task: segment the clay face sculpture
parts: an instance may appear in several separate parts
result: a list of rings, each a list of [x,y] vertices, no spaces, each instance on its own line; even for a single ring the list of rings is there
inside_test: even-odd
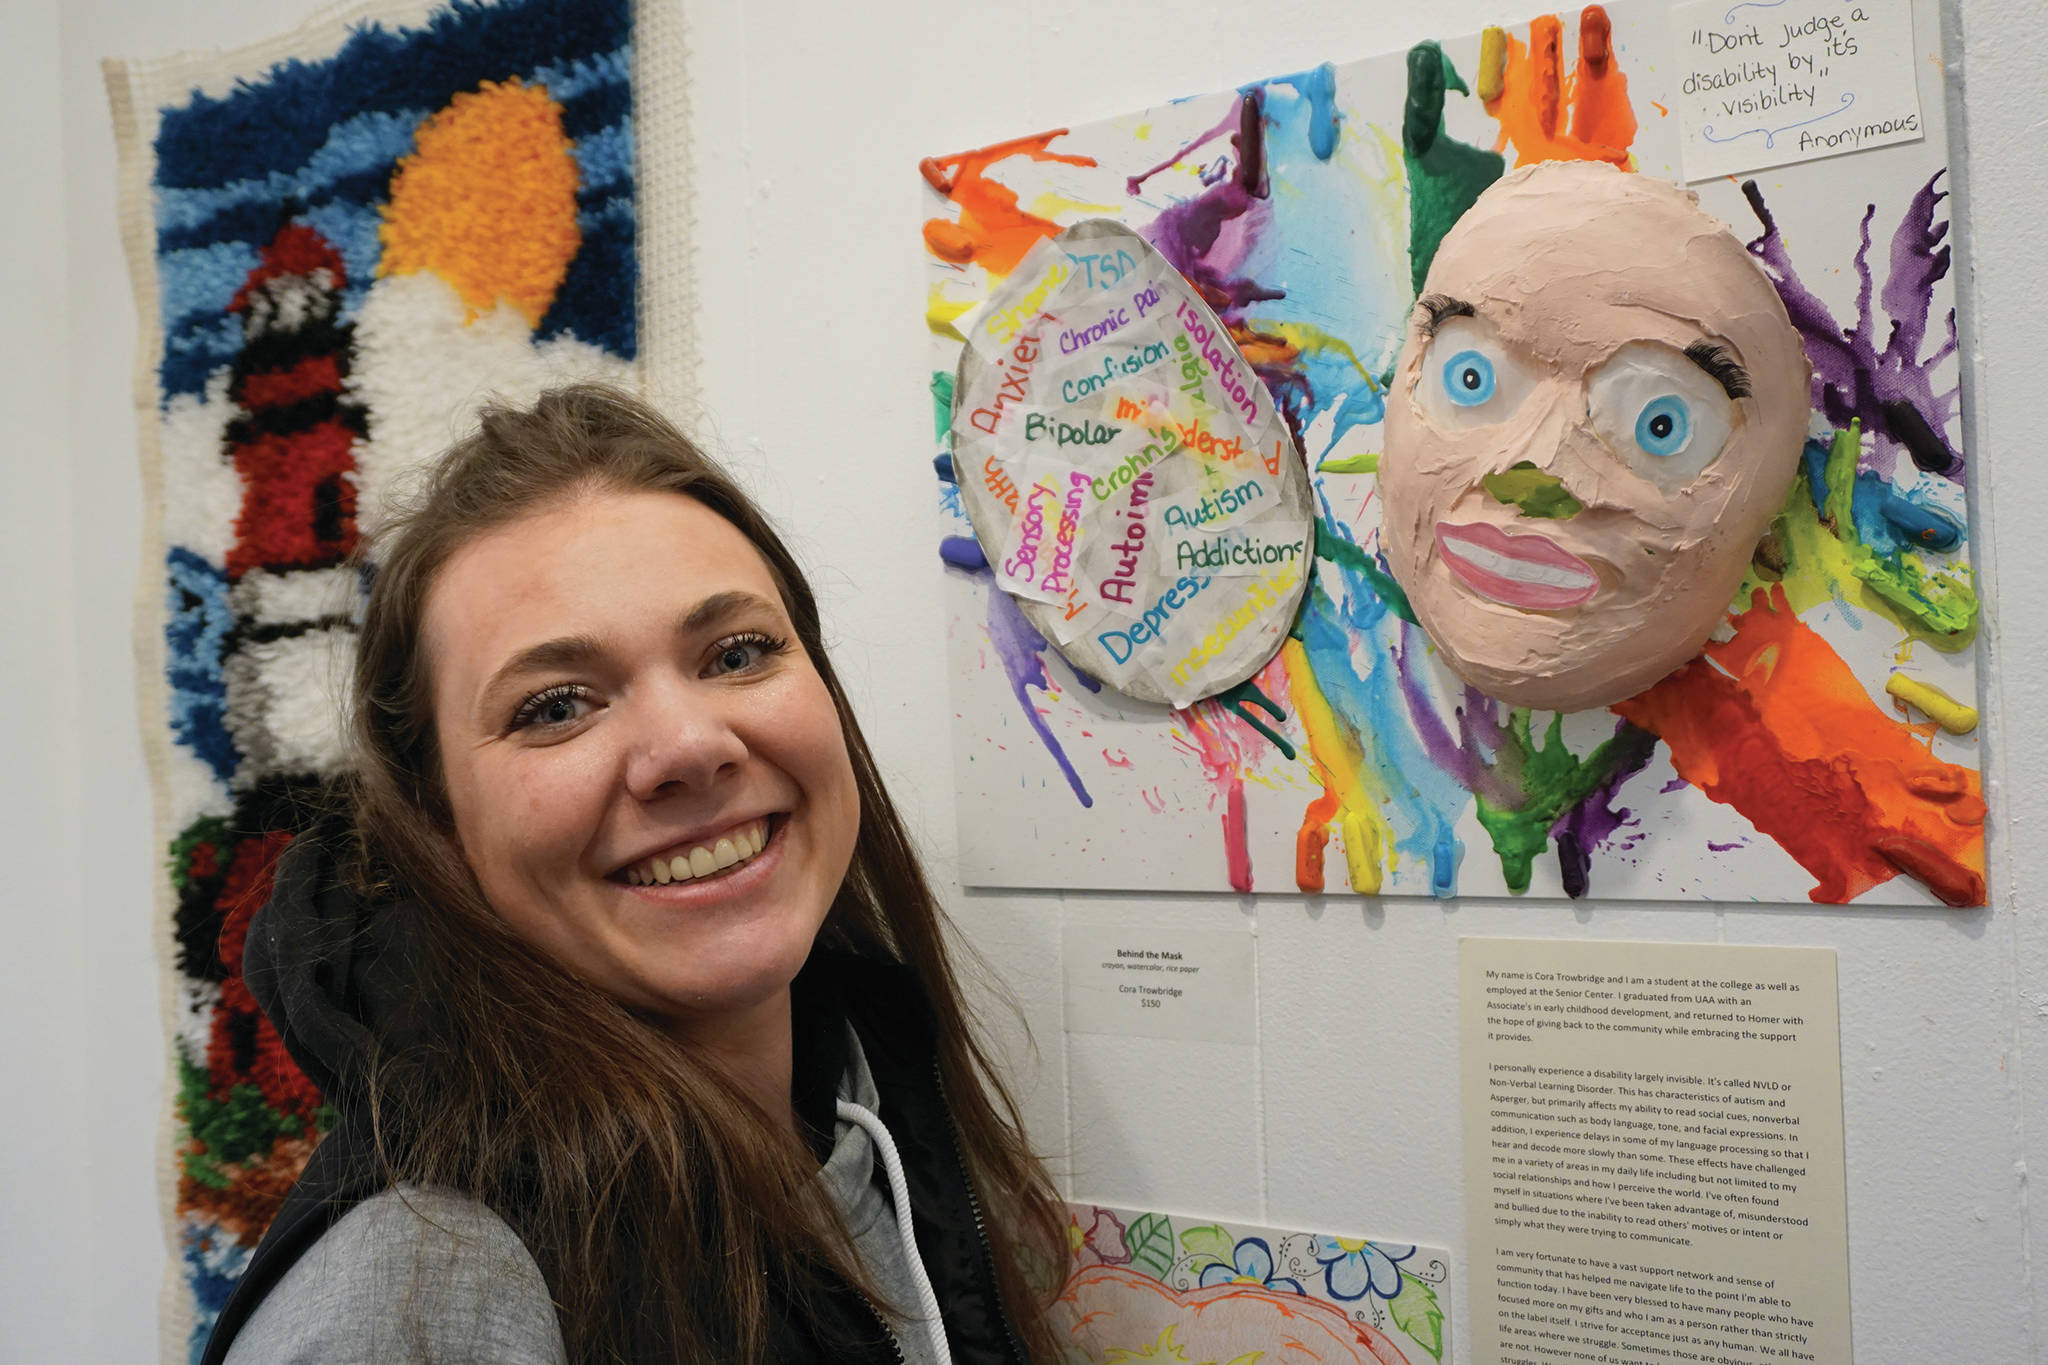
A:
[[[1513,704],[1564,711],[1604,705],[1633,695],[1694,656],[1722,617],[1795,475],[1807,425],[1810,367],[1777,293],[1737,239],[1679,186],[1596,163],[1552,162],[1521,168],[1490,187],[1442,241],[1397,367],[1380,470],[1384,551],[1418,618],[1453,671],[1486,693]]]

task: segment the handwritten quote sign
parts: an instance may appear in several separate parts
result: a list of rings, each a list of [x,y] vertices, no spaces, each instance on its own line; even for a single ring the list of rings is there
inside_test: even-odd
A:
[[[1921,138],[1922,124],[1916,82],[1911,0],[1699,0],[1673,8],[1672,21],[1682,59],[1678,101],[1685,129],[1684,162],[1687,180],[1695,181],[1812,160]]]

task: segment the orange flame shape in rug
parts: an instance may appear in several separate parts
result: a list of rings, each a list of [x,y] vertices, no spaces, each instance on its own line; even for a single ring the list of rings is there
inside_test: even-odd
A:
[[[1735,634],[1647,691],[1611,709],[1665,739],[1677,772],[1712,799],[1732,806],[1794,857],[1819,882],[1808,894],[1816,902],[1844,903],[1900,873],[1914,877],[1950,906],[1980,905],[1985,899],[1983,825],[1985,810],[1978,773],[1936,759],[1912,730],[1881,710],[1833,648],[1792,613],[1782,587],[1756,590],[1752,609],[1734,618]]]
[[[459,94],[418,129],[415,152],[399,161],[381,230],[380,276],[430,270],[453,285],[473,318],[508,300],[537,327],[566,276],[581,241],[575,196],[580,178],[571,142],[563,131],[562,109],[542,87],[484,81],[477,91]]]

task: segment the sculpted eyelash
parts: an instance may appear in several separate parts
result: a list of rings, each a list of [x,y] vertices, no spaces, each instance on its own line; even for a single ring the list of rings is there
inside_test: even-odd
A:
[[[1707,341],[1697,341],[1686,347],[1684,354],[1718,382],[1732,400],[1751,396],[1752,390],[1750,378],[1747,372],[1723,347]]]
[[[1470,303],[1442,294],[1431,294],[1421,297],[1416,304],[1429,314],[1421,326],[1425,337],[1433,337],[1438,329],[1449,319],[1460,316],[1469,317],[1475,316],[1475,309]]]

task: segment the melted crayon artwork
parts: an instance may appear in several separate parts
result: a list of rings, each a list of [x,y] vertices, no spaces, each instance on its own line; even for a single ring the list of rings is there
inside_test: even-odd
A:
[[[1098,889],[1843,902],[1975,906],[1986,896],[1974,640],[1980,618],[1971,564],[1940,93],[1927,86],[1925,139],[1691,187],[1774,285],[1812,368],[1805,447],[1790,488],[1710,642],[1696,658],[1614,705],[1556,714],[1503,703],[1450,671],[1387,564],[1377,475],[1401,346],[1439,244],[1487,188],[1523,165],[1574,159],[1684,183],[1671,86],[1680,67],[1658,10],[1621,1],[1345,64],[1330,64],[925,162],[927,287],[941,572],[948,578],[961,870],[969,885]],[[1088,218],[1122,222],[1172,265],[1219,320],[1303,456],[1312,481],[1313,568],[1278,653],[1242,683],[1179,709],[1134,700],[1074,666],[1004,591],[974,534],[952,445],[955,368],[999,289],[1041,243]],[[1540,520],[1578,513],[1573,491],[1512,468],[1490,476],[1487,493]],[[1925,82],[1938,82],[1939,33],[1924,14],[1915,33]],[[1051,403],[1040,423],[1073,420]]]

